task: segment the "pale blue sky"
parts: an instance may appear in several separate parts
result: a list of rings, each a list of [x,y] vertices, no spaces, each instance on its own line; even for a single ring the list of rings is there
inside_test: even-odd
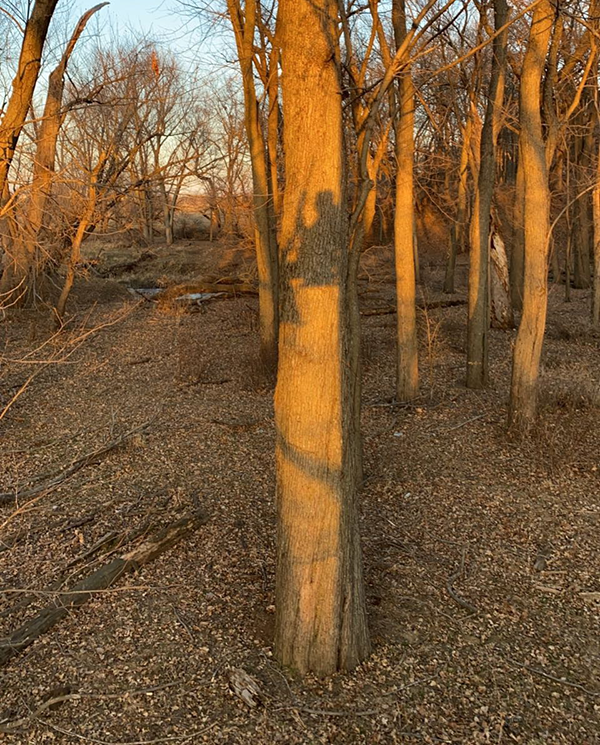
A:
[[[110,23],[120,31],[128,29],[138,32],[149,33],[153,35],[173,37],[173,41],[181,37],[183,24],[178,9],[176,0],[112,0],[109,6],[101,11],[97,16],[106,23],[110,17]],[[75,0],[75,11],[81,13],[95,4],[95,0]]]
[[[199,65],[207,71],[214,73],[223,68],[225,61],[233,59],[228,47],[229,35],[223,28],[213,28],[207,33],[207,27],[212,26],[208,18],[204,18],[203,29],[199,26],[198,19],[185,17],[177,0],[112,0],[109,6],[101,10],[94,19],[94,30],[123,36],[129,32],[146,35],[152,39],[162,43],[180,56],[180,61],[194,66]],[[73,17],[78,16],[100,0],[73,0],[74,6],[72,13]]]

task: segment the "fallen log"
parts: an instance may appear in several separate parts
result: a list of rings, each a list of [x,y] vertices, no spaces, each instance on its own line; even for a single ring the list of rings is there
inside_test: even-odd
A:
[[[12,606],[0,612],[0,618],[4,618],[24,609],[39,599],[40,594],[51,593],[61,589],[72,574],[72,568],[89,559],[104,549],[103,558],[107,558],[115,552],[148,532],[149,525],[145,523],[133,530],[120,533],[111,531],[103,536],[90,547],[70,561],[51,585],[41,592],[27,594],[22,597]]]
[[[0,641],[0,666],[7,664],[11,659],[56,625],[61,620],[74,609],[86,603],[95,592],[108,589],[124,574],[131,572],[155,559],[184,537],[208,521],[207,515],[200,511],[181,519],[145,538],[143,542],[134,549],[113,560],[79,582],[70,590],[57,596],[56,600],[22,625],[6,638]]]
[[[206,293],[222,293],[233,296],[244,295],[257,295],[259,290],[253,285],[248,283],[238,282],[227,282],[225,281],[213,282],[199,280],[194,282],[175,285],[167,288],[156,296],[156,299],[159,304],[164,304],[175,300],[182,295]]]

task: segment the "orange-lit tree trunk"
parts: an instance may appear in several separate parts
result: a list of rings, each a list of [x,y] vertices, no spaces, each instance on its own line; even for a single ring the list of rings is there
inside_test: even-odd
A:
[[[596,176],[596,180],[593,192],[593,286],[592,309],[592,323],[595,329],[600,328],[600,139],[597,144]]]
[[[12,244],[12,262],[5,266],[1,290],[5,293],[18,286],[24,300],[32,299],[35,292],[36,276],[41,268],[38,247],[38,241],[43,224],[47,201],[50,195],[53,179],[58,135],[65,116],[62,106],[65,75],[68,62],[79,39],[91,17],[108,3],[103,3],[93,7],[80,18],[58,64],[49,76],[47,94],[42,119],[39,125],[36,141],[36,148],[29,201],[25,221],[25,234]]]
[[[336,0],[280,0],[279,27],[282,55],[282,81],[286,186],[284,191],[280,257],[282,289],[278,379],[275,400],[278,531],[275,651],[280,662],[300,670],[326,674],[356,666],[369,652],[357,511],[356,423],[354,414],[357,367],[352,352],[355,314],[351,313],[352,294],[349,285],[348,219],[347,210]]]
[[[273,211],[269,203],[272,196],[270,192],[266,149],[259,114],[259,106],[255,90],[253,64],[255,31],[258,21],[258,10],[257,0],[247,0],[243,13],[239,0],[227,0],[228,11],[235,35],[243,83],[246,133],[249,145],[253,184],[253,202],[255,222],[255,238],[259,288],[259,314],[261,357],[268,366],[275,366],[277,357],[278,311],[278,278],[276,233],[271,224]]]
[[[542,129],[540,88],[555,12],[551,0],[541,0],[534,10],[527,49],[523,64],[520,95],[520,113],[521,125],[520,148],[524,177],[524,275],[522,315],[514,348],[509,409],[509,426],[518,431],[528,430],[536,415],[538,374],[546,320],[550,198],[545,148]]]
[[[397,363],[396,396],[398,401],[409,401],[417,396],[419,381],[416,306],[414,187],[413,167],[414,151],[414,114],[415,98],[410,66],[398,80],[398,107],[395,128],[396,162],[397,166],[394,227],[397,314]],[[396,47],[400,48],[406,36],[406,17],[404,0],[394,0],[392,8],[394,32]]]
[[[13,81],[11,95],[0,124],[0,195],[4,194],[9,170],[15,151],[32,99],[40,68],[42,52],[48,29],[58,0],[36,0],[26,25],[22,43],[17,73]]]
[[[0,122],[0,205],[5,204],[9,198],[8,175],[20,135],[30,107],[41,64],[41,57],[49,25],[58,0],[36,0],[26,25],[23,37],[17,72],[12,84],[12,92]],[[19,285],[18,302],[26,297],[26,291],[22,288],[24,273],[18,266],[15,272],[16,261],[9,252],[5,252],[4,263],[0,288],[5,302],[13,303],[12,290]]]
[[[489,273],[490,255],[490,218],[495,180],[497,124],[503,101],[503,78],[506,54],[507,31],[494,38],[492,49],[492,65],[486,113],[481,135],[479,168],[471,222],[468,310],[467,365],[466,383],[468,388],[479,389],[486,385],[488,374],[488,335],[490,323]],[[505,0],[494,0],[495,30],[499,30],[506,23],[508,8]]]
[[[518,311],[522,310],[523,296],[524,266],[524,195],[525,183],[523,163],[519,147],[513,207],[513,242],[511,254],[510,273],[511,302],[514,310]]]

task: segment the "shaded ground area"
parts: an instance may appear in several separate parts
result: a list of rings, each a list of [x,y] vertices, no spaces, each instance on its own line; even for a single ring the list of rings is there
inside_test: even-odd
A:
[[[0,634],[6,634],[58,595],[38,592],[26,608],[17,606],[25,596],[52,586],[68,564],[109,533],[168,523],[201,506],[209,521],[181,544],[74,612],[0,671],[0,722],[23,720],[17,732],[3,737],[14,743],[467,743],[598,743],[600,721],[600,602],[599,341],[588,329],[589,293],[575,290],[572,304],[562,302],[562,288],[553,290],[543,372],[543,419],[533,437],[524,443],[508,440],[504,431],[513,333],[491,332],[491,389],[472,393],[464,389],[465,306],[420,311],[422,397],[411,406],[390,406],[394,388],[394,315],[363,317],[365,482],[361,512],[373,655],[357,671],[326,680],[300,679],[272,659],[275,518],[273,458],[272,390],[256,360],[256,302],[253,298],[214,300],[198,313],[160,312],[153,303],[135,301],[115,279],[94,278],[77,286],[72,337],[64,333],[43,349],[57,348],[56,363],[43,367],[2,421],[2,492],[66,465],[146,421],[149,426],[15,515],[16,503],[2,508],[0,536],[7,548],[0,553]],[[371,250],[363,263],[362,308],[386,307],[394,295],[385,252]],[[23,316],[2,328],[6,355],[20,360],[48,337],[44,320]],[[230,693],[227,670],[240,666],[260,683],[263,705],[252,711]],[[3,401],[16,393],[36,366],[12,363],[5,367]],[[441,267],[434,259],[422,261],[423,298],[440,298]],[[105,560],[101,552],[67,572],[67,585]],[[111,322],[79,345],[66,342],[100,323]],[[44,709],[44,700],[64,697],[63,701]]]

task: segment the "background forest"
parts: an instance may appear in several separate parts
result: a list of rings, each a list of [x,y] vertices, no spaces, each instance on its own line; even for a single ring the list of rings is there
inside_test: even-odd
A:
[[[142,33],[119,23],[107,2],[83,8],[62,0],[0,2],[0,735],[14,743],[83,742],[124,745],[176,742],[269,743],[595,743],[600,725],[599,351],[600,327],[600,3],[596,0],[415,0],[181,0],[157,9],[167,20]]]

